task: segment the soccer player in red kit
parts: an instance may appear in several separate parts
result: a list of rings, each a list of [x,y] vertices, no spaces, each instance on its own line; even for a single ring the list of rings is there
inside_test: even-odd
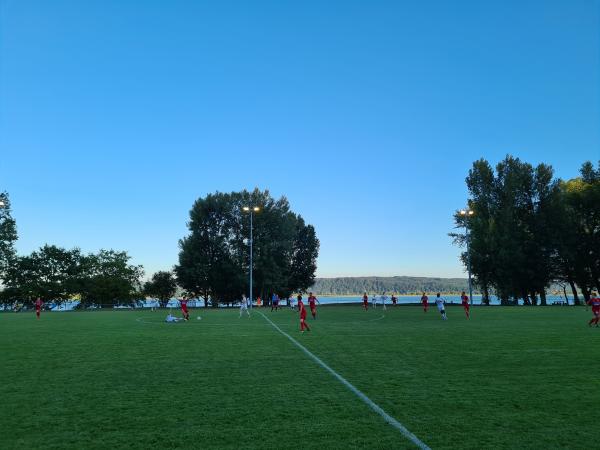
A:
[[[424,291],[421,298],[421,300],[425,314],[427,312],[428,308],[428,297]]]
[[[362,299],[363,299],[363,306],[366,312],[368,309],[368,296],[366,292],[365,292]]]
[[[310,292],[308,299],[309,305],[313,319],[316,319],[316,303],[320,303],[316,297],[314,296],[312,292]]]
[[[39,296],[35,302],[36,316],[38,320],[40,317],[41,309],[43,305],[43,302]]]
[[[465,312],[467,319],[471,318],[470,317],[470,313],[469,311],[470,307],[469,303],[469,299],[466,295],[464,290],[461,295],[461,302]]]
[[[183,317],[187,322],[189,319],[189,314],[187,306],[187,302],[188,302],[187,298],[184,296],[180,301],[181,310],[182,310]]]
[[[306,309],[302,301],[302,296],[298,294],[297,299],[298,306],[300,313],[300,322],[301,332],[304,332],[306,327],[306,330],[310,331],[310,328],[306,322],[306,316],[307,314]]]
[[[595,292],[592,292],[591,298],[590,299],[588,303],[592,308],[592,312],[594,316],[588,323],[590,327],[591,327],[593,323],[597,327],[599,327],[600,315],[600,299]]]

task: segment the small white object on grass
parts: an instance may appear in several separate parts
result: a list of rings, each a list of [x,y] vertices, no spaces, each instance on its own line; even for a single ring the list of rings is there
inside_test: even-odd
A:
[[[197,320],[201,320],[201,316],[199,316],[198,315]]]

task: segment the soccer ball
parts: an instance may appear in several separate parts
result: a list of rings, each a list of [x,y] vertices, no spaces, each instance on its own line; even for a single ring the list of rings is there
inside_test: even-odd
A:
[[[197,320],[201,320],[201,316],[199,316],[198,315]]]

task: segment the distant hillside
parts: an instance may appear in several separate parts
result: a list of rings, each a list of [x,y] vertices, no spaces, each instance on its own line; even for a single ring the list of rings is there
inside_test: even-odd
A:
[[[328,278],[317,278],[314,285],[311,289],[316,293],[323,295],[362,295],[365,291],[368,293],[379,293],[385,291],[388,293],[409,294],[419,294],[424,291],[429,293],[436,292],[446,292],[444,293],[468,291],[468,280],[465,278],[439,278],[396,276],[394,277],[350,277]]]

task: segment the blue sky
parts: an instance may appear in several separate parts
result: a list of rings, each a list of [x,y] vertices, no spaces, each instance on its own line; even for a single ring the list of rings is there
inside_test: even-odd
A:
[[[149,274],[177,263],[178,240],[187,233],[185,223],[193,200],[210,192],[260,188],[288,197],[294,210],[315,226],[321,242],[318,276],[388,275],[465,276],[458,259],[459,250],[451,245],[452,212],[466,203],[465,177],[472,162],[483,156],[494,164],[509,153],[532,163],[552,163],[559,177],[573,178],[584,160],[600,160],[600,2],[591,0],[477,2],[289,1],[21,1],[0,0],[0,189],[10,192],[19,232],[18,252],[28,253],[46,242],[93,252],[101,248],[125,249]]]

